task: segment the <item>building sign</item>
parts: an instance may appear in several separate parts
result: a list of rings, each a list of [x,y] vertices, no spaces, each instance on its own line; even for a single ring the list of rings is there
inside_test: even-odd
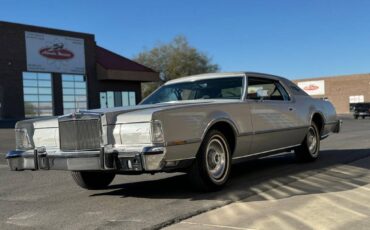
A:
[[[84,41],[83,39],[45,34],[25,31],[27,66],[28,71],[55,72],[60,73],[64,73],[85,74],[85,64]]]
[[[325,81],[323,80],[320,80],[316,81],[310,81],[298,82],[297,85],[308,94],[311,95],[324,95],[325,93]]]
[[[349,96],[349,103],[360,103],[364,102],[364,95],[357,95],[353,96]]]

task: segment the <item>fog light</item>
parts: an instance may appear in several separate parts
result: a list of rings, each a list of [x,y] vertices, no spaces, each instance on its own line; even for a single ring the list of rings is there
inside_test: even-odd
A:
[[[178,161],[168,161],[167,163],[166,161],[166,166],[169,167],[173,167],[177,165],[178,163]]]

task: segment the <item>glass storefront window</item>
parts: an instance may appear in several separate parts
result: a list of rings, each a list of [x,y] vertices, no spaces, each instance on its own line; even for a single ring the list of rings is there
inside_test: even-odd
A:
[[[78,75],[62,74],[62,78],[63,98],[63,104],[64,114],[72,113],[77,111],[80,110],[86,110],[87,108],[87,97],[86,82],[83,75]]]
[[[51,116],[53,115],[52,90],[52,78],[50,73],[23,72],[23,87],[24,99],[25,117]]]
[[[106,92],[100,92],[100,104],[101,108],[108,108],[124,106],[131,106],[136,105],[136,93],[133,91],[110,91]]]

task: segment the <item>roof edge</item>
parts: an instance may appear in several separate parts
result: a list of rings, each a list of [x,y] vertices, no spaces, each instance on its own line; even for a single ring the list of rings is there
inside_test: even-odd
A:
[[[148,67],[133,60],[125,57],[114,52],[98,45],[96,45],[96,47],[101,49],[113,55],[119,57],[117,58],[121,58],[127,60],[143,67],[149,71],[141,71],[144,72],[153,72],[158,73],[157,71],[153,70],[154,69]],[[100,63],[99,64],[106,69],[110,69],[106,66],[103,65],[105,64]]]
[[[79,32],[72,30],[61,29],[44,26],[40,26],[28,24],[15,22],[12,22],[0,20],[0,24],[11,25],[13,25],[25,27],[30,27],[36,29],[47,29],[47,30],[63,32],[68,33],[73,33],[77,35],[77,34],[91,36],[95,38],[95,35],[91,33],[81,32]]]

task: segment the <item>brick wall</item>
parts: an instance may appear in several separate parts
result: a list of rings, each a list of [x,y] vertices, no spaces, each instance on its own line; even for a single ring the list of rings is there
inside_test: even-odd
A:
[[[325,80],[325,95],[317,96],[313,97],[326,97],[332,102],[336,109],[338,114],[344,114],[350,112],[349,107],[349,96],[364,95],[364,102],[370,102],[370,74],[357,74],[353,75],[340,76],[328,77],[314,78],[306,79],[294,80],[295,83],[304,81],[308,81]]]

